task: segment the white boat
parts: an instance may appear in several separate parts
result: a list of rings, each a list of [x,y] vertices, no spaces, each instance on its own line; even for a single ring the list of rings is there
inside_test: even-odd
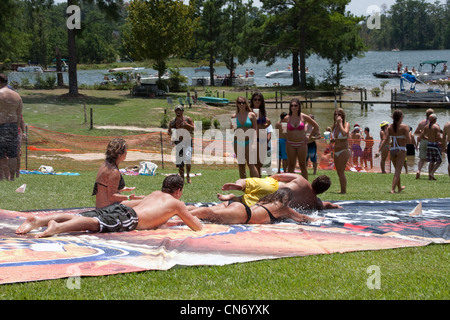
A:
[[[276,71],[272,71],[266,74],[265,77],[268,78],[292,78],[293,76],[293,71],[291,70],[280,70],[282,71],[277,70]],[[301,72],[299,71],[298,72],[300,77]],[[306,71],[306,75],[307,74],[310,72]]]
[[[156,84],[156,83],[158,80],[159,79],[157,75],[153,75],[155,76],[148,76],[142,77],[140,78],[140,82],[143,84]],[[161,76],[161,79],[164,80],[168,80],[170,78],[168,74]]]
[[[28,66],[24,67],[18,67],[17,70],[19,72],[28,72],[43,73],[43,69],[39,66]]]
[[[417,78],[421,81],[424,82],[440,80],[448,80],[450,77],[450,73],[448,69],[446,63],[448,62],[445,60],[427,60],[420,63],[419,69],[417,74]],[[432,69],[425,71],[423,71],[425,65],[430,65]],[[442,69],[438,66],[443,63]]]
[[[240,76],[241,77],[236,77],[232,79],[232,86],[242,87],[247,86],[254,86],[255,82],[254,81],[254,77],[249,77],[245,78]],[[192,85],[195,86],[210,86],[211,84],[210,77],[208,76],[203,76],[199,77],[192,77]],[[229,78],[216,76],[214,78],[214,85],[217,86],[226,86],[227,82],[225,81],[229,80]]]

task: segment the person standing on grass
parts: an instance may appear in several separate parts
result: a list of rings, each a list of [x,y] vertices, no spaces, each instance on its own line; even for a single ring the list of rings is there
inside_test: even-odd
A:
[[[347,190],[347,180],[345,175],[345,171],[350,155],[348,139],[349,139],[350,124],[345,119],[345,113],[343,109],[339,108],[334,111],[334,123],[332,129],[332,135],[331,142],[334,143],[334,160],[336,171],[338,175],[341,189],[339,193],[341,194],[345,194]]]
[[[368,168],[368,161],[370,164],[370,169],[373,169],[373,156],[372,152],[374,143],[373,136],[370,135],[370,131],[369,127],[365,127],[364,131],[365,135],[365,146],[363,154],[364,164],[365,168]]]
[[[259,92],[255,92],[252,96],[250,102],[250,108],[257,116],[257,160],[256,167],[260,177],[261,175],[261,169],[265,163],[270,147],[270,134],[271,134],[268,130],[271,124],[271,120],[267,116],[263,94]]]
[[[429,119],[428,119],[431,114],[434,114],[434,110],[430,108],[426,110],[426,119],[420,121],[414,133],[414,135],[419,136],[417,140],[419,155],[418,169],[416,173],[416,179],[419,179],[420,177],[421,172],[422,168],[426,161],[427,148],[428,142],[426,139],[420,139],[420,135],[421,135],[424,129],[429,123]]]
[[[429,175],[429,180],[436,180],[434,174],[441,164],[442,163],[441,148],[440,144],[441,142],[441,131],[440,126],[436,122],[438,117],[434,114],[430,114],[428,118],[428,125],[424,127],[422,132],[419,138],[423,139],[428,141],[427,146],[426,161],[429,162],[429,169],[428,167]]]
[[[168,134],[172,137],[172,141],[173,141],[176,147],[176,166],[179,170],[179,174],[184,180],[185,174],[184,168],[186,165],[186,179],[187,183],[191,183],[190,175],[191,169],[192,148],[193,144],[192,135],[195,129],[194,121],[188,116],[184,116],[184,108],[181,104],[175,107],[175,113],[176,117],[170,122],[168,130]],[[175,131],[174,129],[181,131],[176,131],[176,137],[172,136]]]
[[[104,163],[100,167],[97,174],[92,194],[96,196],[96,207],[97,209],[106,207],[112,204],[119,203],[126,200],[138,199],[142,199],[144,196],[137,196],[133,194],[129,195],[122,195],[121,192],[133,191],[136,187],[126,187],[125,182],[118,168],[119,164],[126,159],[128,146],[125,140],[121,138],[116,138],[111,140],[108,144],[105,155],[106,155]]]
[[[310,160],[312,164],[313,168],[313,175],[317,175],[317,168],[318,164],[317,159],[317,145],[316,140],[317,136],[312,136],[311,134],[314,128],[309,122],[306,126],[306,131],[308,138],[308,142],[307,146],[308,150],[307,157],[307,163],[309,159]],[[310,118],[314,120],[314,116],[313,114],[309,114]],[[320,132],[320,129],[317,129],[318,132]]]
[[[184,183],[184,179],[177,175],[169,175],[163,182],[161,191],[155,191],[142,199],[137,205],[132,208],[121,203],[112,205],[105,208],[84,212],[77,215],[69,214],[58,214],[46,216],[30,216],[26,220],[16,231],[17,234],[25,234],[37,228],[47,226],[45,231],[36,235],[36,238],[47,237],[63,233],[88,231],[104,233],[109,232],[120,232],[138,230],[145,230],[154,229],[160,226],[176,215],[189,227],[195,231],[200,231],[203,227],[201,223],[197,218],[190,214],[184,202],[180,201],[182,194]]]
[[[289,114],[287,118],[286,148],[288,159],[288,172],[294,174],[297,160],[301,171],[301,175],[306,179],[308,179],[307,163],[308,147],[308,138],[306,130],[306,124],[312,125],[312,129],[310,135],[312,137],[316,136],[319,132],[319,127],[316,121],[314,120],[308,115],[302,113],[300,100],[296,98],[291,100],[289,107]]]
[[[16,175],[17,167],[18,148],[19,142],[19,128],[21,127],[23,103],[19,94],[7,87],[8,77],[4,74],[0,74],[0,180],[4,180],[13,181]]]
[[[403,112],[400,110],[395,110],[393,113],[393,123],[389,125],[385,139],[381,143],[377,154],[379,155],[380,151],[388,144],[391,138],[390,152],[391,160],[394,166],[395,170],[390,193],[395,193],[396,186],[399,193],[406,188],[401,185],[400,176],[404,163],[406,156],[406,144],[410,142],[409,130],[409,126],[402,123],[403,119]]]
[[[278,130],[278,144],[279,142],[278,149],[278,173],[281,173],[281,167],[283,167],[283,172],[286,173],[287,171],[287,163],[286,142],[286,133],[283,127],[287,125],[286,119],[287,113],[283,111],[280,115],[280,121],[276,122],[275,129]]]
[[[236,99],[236,113],[232,115],[231,120],[236,120],[236,128],[231,129],[236,129],[233,143],[234,149],[238,164],[239,176],[241,179],[245,179],[247,175],[246,172],[246,165],[248,166],[251,177],[260,177],[256,164],[257,164],[257,153],[256,155],[257,148],[255,144],[257,140],[256,133],[257,135],[257,120],[256,115],[252,110],[246,98],[241,96]]]
[[[450,121],[444,125],[442,141],[444,152],[447,152],[448,168],[448,174],[450,178]]]
[[[389,154],[389,145],[385,145],[382,150],[381,148],[380,151],[381,159],[380,161],[381,173],[384,174],[386,173],[385,167],[386,165],[386,161]],[[390,123],[386,121],[382,121],[380,125],[380,143],[384,140],[385,140],[387,133],[387,129]]]

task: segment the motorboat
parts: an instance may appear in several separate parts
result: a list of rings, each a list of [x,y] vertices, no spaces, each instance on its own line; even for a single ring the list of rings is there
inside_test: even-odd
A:
[[[39,73],[43,73],[43,71],[42,67],[38,66],[27,66],[23,67],[18,67],[17,70],[19,72],[30,72]]]
[[[413,106],[414,108],[414,104],[409,104],[412,102],[450,102],[450,94],[446,90],[436,89],[430,86],[427,86],[427,89],[423,90],[416,89],[416,84],[419,83],[426,85],[425,83],[420,80],[414,75],[411,73],[403,73],[400,78],[400,93],[396,93],[394,100],[400,102],[397,106],[407,106],[405,107]],[[405,83],[410,83],[410,89],[405,89]]]
[[[229,100],[225,98],[213,97],[209,96],[205,96],[203,97],[198,97],[197,100],[200,101],[201,101],[207,104],[222,106],[227,105],[229,104]]]
[[[374,72],[373,75],[374,76],[378,78],[400,78],[402,74],[401,72],[397,72],[397,70],[386,70],[388,71]]]
[[[444,80],[448,80],[450,77],[450,73],[447,67],[447,60],[427,60],[420,63],[419,69],[417,74],[417,78],[424,82],[429,81]],[[432,68],[428,69],[427,67],[427,71],[423,71],[424,67],[428,65]],[[439,64],[443,64],[441,71],[440,69]]]
[[[265,77],[268,78],[292,78],[293,76],[293,71],[291,70],[280,70],[282,71],[277,70],[276,71],[272,71],[266,74]],[[299,70],[299,74],[300,76],[300,72]]]

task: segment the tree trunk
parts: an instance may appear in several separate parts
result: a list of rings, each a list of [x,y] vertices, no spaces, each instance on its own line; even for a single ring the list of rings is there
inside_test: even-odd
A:
[[[55,48],[56,58],[56,62],[57,80],[57,87],[63,87],[64,85],[62,70],[61,61],[61,55],[60,51],[58,47]]]
[[[75,39],[75,29],[68,29],[68,48],[69,68],[68,72],[69,84],[69,96],[75,97],[78,96],[77,72],[77,59]]]
[[[293,52],[292,55],[292,62],[293,80],[293,86],[299,86],[300,84],[300,80],[298,71],[299,69],[299,64],[298,60],[299,54],[298,52]]]

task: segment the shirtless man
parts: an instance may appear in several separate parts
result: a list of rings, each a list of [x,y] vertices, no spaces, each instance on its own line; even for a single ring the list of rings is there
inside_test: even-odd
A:
[[[194,231],[198,231],[202,229],[202,225],[200,221],[189,213],[184,203],[180,200],[184,183],[184,179],[177,175],[172,175],[165,178],[161,191],[155,191],[141,200],[132,208],[122,204],[114,204],[105,208],[85,212],[78,215],[66,214],[59,214],[47,216],[30,216],[16,231],[17,234],[25,234],[36,228],[47,226],[45,231],[36,235],[36,238],[47,237],[61,233],[81,231],[102,232],[121,232],[125,231],[154,229],[165,223],[171,218],[176,215]]]
[[[436,123],[437,119],[436,114],[432,114],[428,116],[428,124],[423,129],[419,139],[428,141],[427,144],[426,161],[429,162],[429,169],[428,167],[429,175],[429,180],[437,180],[434,176],[435,172],[442,163],[442,157],[440,148],[439,144],[441,141],[441,131],[440,126]]]
[[[444,152],[447,152],[448,168],[448,174],[450,178],[450,121],[444,125],[443,134],[443,136],[442,141],[443,139],[443,144]]]
[[[228,183],[223,186],[221,190],[239,190],[245,192],[244,196],[236,198],[233,194],[224,195],[218,194],[219,199],[223,201],[235,200],[244,202],[250,207],[263,197],[280,189],[290,189],[293,194],[290,207],[306,210],[339,209],[343,207],[329,202],[320,200],[317,195],[323,193],[330,187],[331,183],[329,177],[323,175],[318,177],[311,183],[306,179],[300,175],[293,173],[280,173],[264,179],[258,178],[241,179],[233,183]]]
[[[417,141],[419,148],[419,155],[418,170],[416,174],[416,179],[420,179],[420,174],[423,166],[426,161],[427,146],[428,142],[426,139],[422,139],[419,137]],[[420,121],[413,135],[420,136],[424,128],[429,122],[428,118],[432,114],[434,114],[434,110],[430,108],[426,112],[426,119]]]
[[[20,95],[7,87],[8,79],[6,75],[0,73],[0,180],[6,179],[11,181],[14,180],[16,172],[18,152],[18,137],[19,131],[18,131],[22,121],[22,111],[23,105]]]

